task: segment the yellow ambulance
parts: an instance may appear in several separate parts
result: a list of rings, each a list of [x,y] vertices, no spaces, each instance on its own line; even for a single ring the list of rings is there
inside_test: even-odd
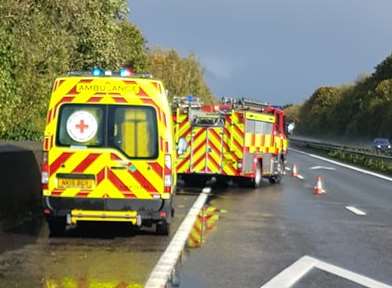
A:
[[[172,133],[171,114],[166,91],[161,81],[153,79],[147,75],[132,75],[129,70],[123,69],[116,73],[95,67],[91,72],[73,72],[55,80],[47,116],[43,147],[42,182],[44,214],[47,218],[51,235],[58,235],[64,232],[67,225],[76,224],[83,221],[101,221],[124,222],[139,226],[155,226],[156,232],[163,235],[168,235],[171,220],[174,214],[173,204],[176,182],[175,171],[172,166],[175,161],[175,150]]]

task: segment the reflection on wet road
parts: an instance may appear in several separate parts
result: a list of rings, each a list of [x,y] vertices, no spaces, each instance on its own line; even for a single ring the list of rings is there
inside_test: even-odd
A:
[[[69,230],[64,238],[49,238],[46,224],[42,221],[27,223],[15,230],[0,233],[0,287],[48,287],[52,288],[57,287],[72,288],[81,287],[86,288],[105,287],[142,287],[153,267],[171,238],[154,235],[153,230],[146,228],[141,231],[130,229],[128,225],[91,224]],[[196,197],[179,195],[176,199],[176,215],[173,225],[173,234]]]

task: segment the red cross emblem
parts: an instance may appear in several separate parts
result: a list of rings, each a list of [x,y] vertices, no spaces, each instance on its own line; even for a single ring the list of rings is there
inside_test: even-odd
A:
[[[76,128],[80,130],[80,133],[84,133],[84,130],[88,128],[90,126],[86,124],[85,124],[83,119],[81,119],[79,124],[76,125]]]

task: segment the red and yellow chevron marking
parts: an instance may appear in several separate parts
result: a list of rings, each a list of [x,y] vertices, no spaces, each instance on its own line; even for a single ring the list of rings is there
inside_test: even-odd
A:
[[[196,173],[207,173],[220,174],[222,171],[222,156],[223,128],[217,127],[194,127],[193,130],[194,136],[192,137],[191,156],[191,172]]]
[[[224,127],[192,127],[187,112],[177,110],[173,117],[175,125],[176,139],[185,138],[190,147],[184,154],[179,156],[177,160],[177,173],[210,173],[228,175],[234,176],[238,174],[238,163],[242,161],[243,156],[244,138],[244,133],[243,114],[234,112],[226,116]]]
[[[50,156],[55,155],[51,163],[49,159],[49,171],[50,175],[49,182],[49,189],[44,191],[44,196],[81,197],[102,198],[106,193],[111,198],[131,198],[150,199],[157,194],[163,193],[163,166],[157,161],[129,161],[121,156],[115,154],[116,152],[109,154],[81,150],[73,153],[65,152],[51,153]],[[67,174],[72,179],[72,174],[78,174],[93,175],[95,178],[93,189],[89,190],[74,187],[63,189],[57,186],[58,184],[57,173]],[[118,162],[127,162],[127,168],[118,170],[111,167],[117,167]]]
[[[239,163],[241,163],[243,157],[244,143],[244,129],[243,118],[241,113],[234,112],[227,116],[224,128],[223,149],[224,160],[223,161],[223,174],[230,176],[236,176],[239,174],[237,168]]]
[[[207,236],[208,232],[212,230],[216,226],[219,219],[219,210],[214,207],[204,207],[200,212],[198,216],[190,234],[187,241],[187,246],[191,248],[196,248],[201,247],[203,243],[205,243]]]
[[[181,138],[185,139],[189,146],[190,145],[192,136],[191,135],[192,128],[187,114],[183,113],[180,113],[178,109],[173,115],[173,119],[175,131],[175,138],[177,142]],[[176,166],[177,173],[186,173],[190,171],[190,148],[188,148],[183,155],[178,156]]]

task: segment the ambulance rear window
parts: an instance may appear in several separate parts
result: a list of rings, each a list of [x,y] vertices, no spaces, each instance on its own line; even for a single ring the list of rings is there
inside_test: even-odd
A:
[[[109,116],[109,145],[120,150],[130,158],[141,158],[145,159],[156,158],[158,154],[158,138],[156,112],[152,107],[142,106],[111,106]]]
[[[157,118],[155,109],[150,106],[138,106],[87,104],[66,104],[61,106],[57,132],[56,143],[60,146],[78,146],[91,147],[114,148],[125,154],[128,158],[137,159],[152,159],[158,157],[158,137]]]

